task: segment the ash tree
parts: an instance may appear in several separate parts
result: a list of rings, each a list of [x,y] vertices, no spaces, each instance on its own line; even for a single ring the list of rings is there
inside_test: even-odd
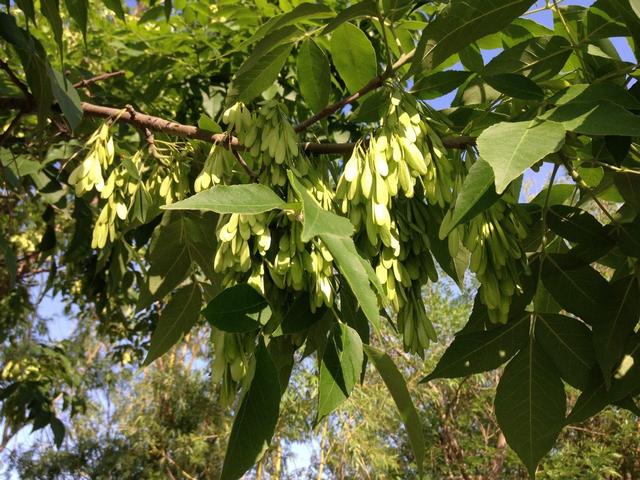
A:
[[[425,434],[410,392],[380,330],[390,323],[409,355],[424,357],[438,336],[425,309],[422,290],[443,275],[462,285],[467,271],[479,282],[472,315],[422,382],[467,376],[504,367],[495,392],[494,411],[504,437],[532,475],[565,426],[586,420],[611,404],[638,412],[634,399],[640,392],[640,269],[640,147],[640,95],[637,64],[623,60],[611,39],[617,37],[636,52],[640,34],[640,4],[635,0],[599,0],[589,7],[523,0],[297,2],[165,0],[164,4],[153,2],[22,0],[3,3],[0,19],[2,59],[0,160],[2,165],[0,310],[3,342],[2,409],[9,434],[28,424],[51,428],[58,444],[65,438],[61,414],[72,415],[80,408],[76,392],[82,380],[62,346],[32,345],[30,354],[9,354],[31,337],[26,320],[36,307],[31,292],[37,284],[80,309],[95,334],[114,343],[113,362],[132,358],[143,367],[163,356],[198,324],[211,326],[211,378],[221,386],[220,402],[236,413],[220,478],[239,478],[260,459],[272,438],[293,366],[309,357],[317,361],[317,403],[310,422],[317,424],[340,406],[368,375],[379,375],[396,403],[420,473],[425,455]],[[540,195],[523,202],[523,174],[541,167],[552,172]],[[438,112],[427,101],[455,91],[450,108]],[[530,19],[538,9],[552,12],[553,30]],[[569,387],[581,392],[569,406],[565,392]],[[501,52],[487,63],[481,52],[492,49]]]

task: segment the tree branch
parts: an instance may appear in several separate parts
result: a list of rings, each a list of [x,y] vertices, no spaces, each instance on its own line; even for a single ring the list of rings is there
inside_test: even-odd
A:
[[[345,106],[357,100],[366,94],[378,88],[400,68],[405,64],[412,59],[415,53],[415,49],[410,52],[400,57],[397,62],[393,64],[392,68],[387,70],[383,73],[373,79],[366,85],[356,92],[342,99],[337,102],[326,107],[316,114],[312,116],[295,126],[295,131],[299,133],[305,130],[310,126],[331,115]]]
[[[113,121],[125,122],[143,130],[147,129],[153,132],[159,132],[178,137],[195,139],[212,143],[219,143],[229,147],[234,150],[245,150],[237,138],[224,133],[214,134],[191,125],[187,125],[161,118],[136,112],[132,115],[126,108],[120,109],[98,105],[87,102],[81,102],[81,108],[86,116],[104,118]],[[311,155],[324,154],[349,154],[354,148],[355,143],[317,143],[305,142],[300,144],[302,150]],[[459,149],[475,145],[475,138],[466,136],[443,137],[443,145],[448,148]],[[15,98],[0,98],[0,108],[7,108],[20,109],[26,112],[33,109],[28,100]]]
[[[125,71],[122,70],[118,71],[105,73],[89,78],[81,80],[73,84],[73,88],[80,88],[87,87],[90,85],[98,82],[125,75]]]

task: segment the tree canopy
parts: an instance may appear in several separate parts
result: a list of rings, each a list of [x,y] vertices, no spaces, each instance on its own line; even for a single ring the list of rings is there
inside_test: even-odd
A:
[[[118,365],[146,366],[158,361],[202,325],[210,327],[210,377],[221,389],[217,403],[235,413],[219,478],[238,479],[261,459],[278,427],[282,398],[299,385],[290,382],[291,371],[311,357],[317,361],[317,395],[309,422],[316,426],[361,389],[367,373],[375,369],[398,409],[418,476],[423,471],[426,428],[413,401],[419,390],[440,379],[465,377],[501,368],[493,405],[500,430],[531,476],[566,426],[585,421],[611,404],[639,413],[634,398],[640,394],[640,146],[640,92],[637,62],[624,61],[617,47],[623,42],[637,55],[640,32],[640,4],[635,0],[599,0],[589,7],[528,0],[265,2],[187,0],[155,2],[19,0],[0,9],[0,45],[7,60],[0,60],[0,161],[2,168],[0,235],[0,330],[4,347],[0,397],[7,436],[26,425],[50,428],[59,446],[66,435],[62,414],[73,416],[84,410],[82,391],[101,381],[91,364],[78,364],[86,339],[99,338],[111,346],[102,375],[117,375]],[[417,386],[408,388],[387,334],[394,331],[410,359],[424,358],[439,335],[424,304],[424,290],[444,276],[462,287],[471,273],[478,286],[470,318]],[[59,343],[38,341],[33,320],[36,288],[58,295],[82,322],[82,336]],[[529,201],[523,193],[523,175],[542,167],[552,172],[541,193]],[[530,19],[538,9],[553,14],[552,29]],[[450,94],[451,107],[436,111],[428,101]]]

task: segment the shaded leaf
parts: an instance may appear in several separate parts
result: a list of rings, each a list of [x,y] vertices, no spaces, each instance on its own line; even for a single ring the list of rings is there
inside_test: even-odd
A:
[[[463,71],[448,70],[446,71],[436,72],[424,77],[420,77],[412,87],[413,94],[418,98],[427,100],[438,98],[454,90],[467,81],[472,74],[471,72]]]
[[[121,0],[102,0],[104,5],[115,14],[118,19],[125,21],[125,14],[122,2]]]
[[[277,368],[261,338],[255,355],[256,359],[255,372],[235,417],[231,431],[222,469],[221,480],[237,480],[257,462],[266,450],[274,433],[279,414],[281,387]]]
[[[87,30],[88,14],[88,0],[65,0],[65,5],[68,11],[70,16],[80,29],[81,33],[82,33],[84,42],[86,43]]]
[[[152,335],[149,350],[145,359],[142,365],[146,366],[165,353],[179,341],[185,334],[189,332],[196,322],[198,320],[202,301],[200,288],[196,283],[192,283],[177,290],[161,313],[158,323]]]
[[[420,382],[427,382],[437,378],[455,378],[492,370],[498,367],[508,360],[522,347],[526,345],[529,329],[529,314],[523,316],[518,320],[487,331],[472,331],[468,333],[461,333],[457,335],[444,353],[433,371]]]
[[[220,293],[212,300],[208,304],[202,313],[209,323],[220,330],[233,333],[242,333],[257,330],[270,318],[270,311],[268,303],[261,294],[248,284],[242,283],[226,289]]]
[[[531,342],[522,350],[507,365],[498,385],[494,402],[497,421],[506,438],[508,444],[518,455],[527,468],[533,478],[538,463],[543,456],[552,448],[565,420],[566,400],[564,386],[552,362],[542,350],[535,343]]]
[[[561,205],[554,205],[547,211],[547,223],[550,229],[555,233],[572,242],[587,244],[605,244],[610,242],[607,236],[604,227],[590,214],[580,208]]]
[[[563,379],[573,386],[579,389],[584,389],[587,385],[592,367],[595,363],[595,353],[591,333],[588,327],[577,319],[561,315],[549,313],[545,313],[537,316],[535,329],[536,341],[553,361]]]
[[[606,100],[597,102],[570,102],[555,108],[545,113],[541,118],[561,123],[566,130],[589,135],[597,135],[640,136],[640,117],[630,112],[624,108],[612,102]]]
[[[76,90],[70,82],[63,77],[61,73],[53,69],[48,64],[47,70],[53,94],[73,131],[80,125],[83,115],[80,98]]]
[[[41,12],[48,22],[51,28],[52,33],[58,47],[59,52],[62,58],[63,53],[62,36],[62,20],[60,15],[59,0],[40,0]]]
[[[544,91],[534,82],[528,78],[519,74],[505,73],[492,76],[485,76],[484,79],[491,87],[504,94],[513,98],[529,100],[542,100],[544,96]]]
[[[331,20],[323,30],[323,34],[329,33],[339,27],[344,23],[357,18],[365,16],[377,16],[377,7],[375,2],[370,0],[364,0],[349,7],[341,11],[335,18]]]

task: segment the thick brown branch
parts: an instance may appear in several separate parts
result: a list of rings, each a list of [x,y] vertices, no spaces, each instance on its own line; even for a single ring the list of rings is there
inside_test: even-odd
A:
[[[98,117],[128,123],[144,131],[147,129],[153,132],[159,132],[178,137],[196,139],[208,142],[228,145],[236,151],[245,149],[235,137],[229,137],[226,133],[215,134],[202,130],[195,126],[186,125],[157,117],[136,112],[132,113],[125,108],[120,109],[92,104],[87,102],[82,102],[81,107],[86,116]],[[301,149],[310,155],[325,154],[329,155],[336,154],[349,154],[354,148],[355,143],[314,143],[306,142],[301,144]],[[445,137],[443,141],[444,147],[458,149],[475,144],[475,137],[459,136],[461,137]],[[15,98],[0,98],[0,108],[20,109],[26,112],[33,109],[27,100]]]
[[[89,78],[81,80],[73,84],[74,88],[81,88],[86,87],[94,83],[125,75],[125,71],[118,71],[106,73]]]
[[[387,69],[385,72],[373,79],[366,85],[356,92],[342,99],[337,102],[326,107],[316,114],[303,121],[295,127],[295,132],[301,132],[305,130],[310,126],[331,115],[345,106],[357,100],[368,93],[378,88],[400,68],[413,58],[415,51],[415,50],[401,56],[391,69]]]

